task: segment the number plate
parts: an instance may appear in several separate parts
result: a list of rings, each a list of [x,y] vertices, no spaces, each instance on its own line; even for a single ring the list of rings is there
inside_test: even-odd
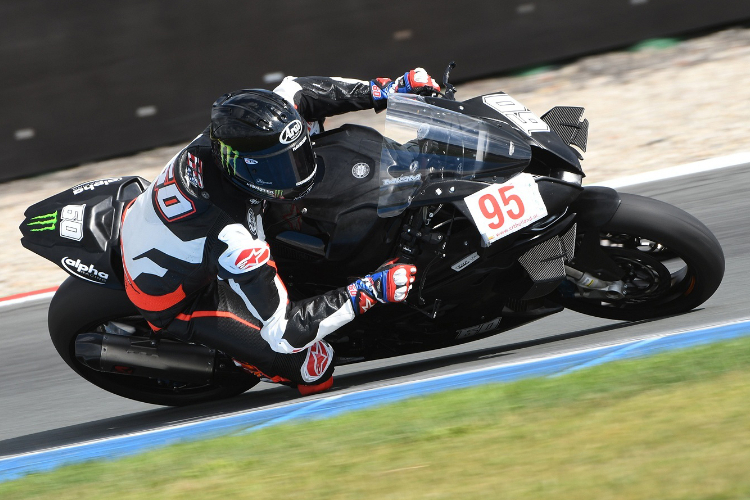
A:
[[[547,210],[533,176],[523,173],[502,184],[493,184],[465,198],[474,222],[485,242],[488,245],[531,224],[547,215]]]

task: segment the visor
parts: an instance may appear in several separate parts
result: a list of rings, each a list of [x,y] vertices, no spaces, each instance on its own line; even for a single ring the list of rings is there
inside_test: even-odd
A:
[[[311,189],[317,169],[309,137],[305,133],[298,142],[279,151],[268,154],[263,152],[247,153],[236,150],[219,140],[221,165],[226,169],[233,183],[242,189],[260,198],[293,200],[302,197]]]

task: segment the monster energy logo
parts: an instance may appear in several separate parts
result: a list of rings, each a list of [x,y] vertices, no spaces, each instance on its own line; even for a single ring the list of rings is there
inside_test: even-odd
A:
[[[236,174],[236,167],[235,163],[239,158],[239,152],[235,150],[230,146],[220,141],[220,155],[221,161],[227,171],[231,174]]]
[[[274,190],[274,196],[277,198],[282,198],[283,194],[283,190]]]
[[[33,232],[52,230],[55,230],[58,219],[57,218],[57,211],[54,212],[47,214],[33,217],[29,220],[33,221],[26,224],[29,226],[44,226],[42,227],[29,229]]]

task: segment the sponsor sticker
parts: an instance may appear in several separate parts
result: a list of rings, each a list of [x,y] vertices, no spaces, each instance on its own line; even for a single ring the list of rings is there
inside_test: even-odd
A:
[[[304,136],[299,142],[293,146],[292,150],[295,151],[301,147],[307,140],[307,136]]]
[[[497,328],[501,322],[501,318],[499,317],[488,322],[473,326],[468,328],[457,330],[457,334],[455,338],[460,339],[466,338],[489,332]]]
[[[366,312],[376,304],[377,302],[368,295],[364,293],[361,293],[359,299],[359,314]]]
[[[227,226],[219,233],[218,238],[227,245],[227,249],[219,256],[218,263],[224,269],[233,274],[240,274],[251,271],[267,263],[270,259],[270,248],[268,244],[255,238],[243,224],[235,223]],[[260,231],[262,227],[256,228]]]
[[[257,236],[257,226],[256,217],[254,212],[251,207],[247,212],[247,220],[248,228],[250,232],[253,236]]]
[[[546,123],[529,110],[522,104],[510,96],[504,93],[483,96],[482,100],[486,105],[500,113],[528,135],[535,132],[549,132],[550,128]]]
[[[301,375],[303,380],[308,383],[315,382],[324,374],[331,364],[333,357],[333,349],[329,344],[323,341],[319,341],[308,349],[306,358],[301,368]]]
[[[187,153],[187,168],[186,170],[188,181],[190,184],[201,189],[203,188],[203,170],[202,161],[197,157],[190,153]]]
[[[285,127],[282,131],[279,137],[279,142],[282,144],[288,144],[293,142],[298,139],[301,134],[303,130],[301,120],[294,120]]]
[[[33,217],[29,220],[31,221],[27,223],[27,226],[35,226],[29,230],[35,232],[46,231],[51,230],[55,230],[58,220],[58,212],[56,211],[50,213]]]
[[[61,210],[60,215],[61,219],[60,224],[60,236],[69,239],[76,241],[81,241],[83,238],[83,225],[85,204],[83,205],[67,205]]]
[[[479,256],[477,252],[475,252],[457,262],[450,267],[457,272],[461,271],[475,261],[479,259]]]
[[[523,228],[548,215],[547,210],[534,178],[531,174],[522,173],[501,184],[493,184],[471,195],[464,198],[473,220],[487,246],[498,240]]]
[[[235,267],[241,271],[247,271],[256,268],[261,265],[266,263],[270,257],[270,252],[267,244],[253,248],[246,249],[241,251],[235,261]]]
[[[93,264],[84,264],[80,259],[72,260],[74,259],[67,256],[62,258],[61,263],[64,269],[72,275],[81,279],[97,284],[105,284],[109,277],[107,273],[97,270]]]
[[[412,182],[417,182],[421,181],[421,175],[416,174],[414,175],[404,175],[398,178],[386,179],[383,180],[383,185],[393,185]]]
[[[370,172],[370,168],[368,164],[363,162],[355,164],[352,168],[352,174],[355,178],[362,179],[368,176]]]
[[[80,184],[73,187],[72,190],[74,195],[77,195],[85,191],[90,191],[96,188],[101,186],[105,186],[110,184],[121,180],[123,178],[120,177],[116,178],[112,178],[102,179]]]

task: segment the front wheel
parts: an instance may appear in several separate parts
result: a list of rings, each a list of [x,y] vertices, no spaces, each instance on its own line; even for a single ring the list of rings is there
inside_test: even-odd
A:
[[[253,375],[241,373],[232,379],[201,384],[187,383],[176,381],[97,371],[81,363],[75,356],[75,340],[80,333],[96,332],[114,334],[122,334],[150,332],[150,327],[128,299],[124,291],[110,290],[70,277],[61,286],[54,296],[50,305],[48,324],[52,341],[61,358],[77,373],[86,380],[111,393],[145,403],[169,406],[181,406],[228,398],[241,394],[258,383],[259,379]]]
[[[555,300],[565,307],[584,314],[610,319],[634,321],[686,312],[698,306],[711,297],[721,283],[725,268],[725,259],[719,242],[706,226],[689,214],[669,204],[645,197],[622,193],[620,205],[612,219],[599,229],[588,228],[577,237],[578,245],[598,245],[597,249],[582,249],[581,258],[594,255],[606,263],[609,270],[619,274],[618,284],[623,294],[617,298],[610,298],[595,294],[588,298],[579,289],[572,293],[574,287],[567,281]],[[571,266],[578,269],[591,267],[591,263],[574,260]]]

